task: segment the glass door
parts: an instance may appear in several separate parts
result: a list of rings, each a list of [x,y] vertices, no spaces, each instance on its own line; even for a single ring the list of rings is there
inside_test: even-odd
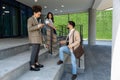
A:
[[[20,13],[19,12],[19,8],[5,4],[1,4],[2,9],[1,7],[0,18],[0,37],[4,38],[7,37],[15,37],[19,36],[20,32],[19,31],[19,24],[20,26],[19,22],[20,23],[19,21],[20,17],[19,19]]]
[[[3,30],[2,28],[3,32],[2,33],[4,37],[8,37],[12,35],[12,30],[11,32],[12,28],[12,27],[10,23],[10,7],[4,4],[3,3],[2,10],[2,14],[1,19],[2,17],[2,26]]]
[[[11,13],[12,16],[11,17],[12,29],[12,36],[19,36],[19,24],[20,26],[18,19],[19,21],[19,10],[15,7],[11,7],[12,15]]]
[[[21,36],[24,36],[22,37],[27,36],[27,15],[25,10],[21,10]]]

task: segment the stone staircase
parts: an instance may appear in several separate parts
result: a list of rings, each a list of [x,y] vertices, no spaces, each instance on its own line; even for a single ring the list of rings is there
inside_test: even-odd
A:
[[[65,55],[65,59],[64,64],[58,66],[57,64],[56,64],[59,59],[58,57],[55,57],[49,54],[47,50],[43,48],[43,47],[42,45],[39,55],[40,64],[41,62],[45,67],[41,69],[41,70],[37,72],[31,71],[29,71],[29,63],[31,52],[30,45],[27,43],[23,43],[25,44],[21,44],[13,46],[8,48],[0,49],[0,80],[61,80],[61,78],[64,72],[67,71],[68,71],[65,66],[66,66],[67,61],[69,56],[67,55]],[[81,68],[84,72],[84,66],[82,69],[82,66]]]

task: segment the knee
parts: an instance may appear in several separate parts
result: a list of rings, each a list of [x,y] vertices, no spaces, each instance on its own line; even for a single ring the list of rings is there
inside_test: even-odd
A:
[[[62,46],[59,50],[59,51],[63,51],[64,50]]]

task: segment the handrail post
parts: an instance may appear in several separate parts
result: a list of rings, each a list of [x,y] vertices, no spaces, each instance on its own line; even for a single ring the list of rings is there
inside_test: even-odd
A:
[[[66,35],[66,27],[65,29],[65,37]]]
[[[50,28],[51,29],[50,34],[50,47],[51,45],[50,50],[52,56],[52,36],[53,30],[54,29]]]
[[[63,25],[62,27],[62,37],[63,35]]]
[[[80,45],[83,45],[83,25],[80,25],[80,34],[81,40]],[[78,67],[80,67],[80,59],[79,57],[79,62]]]

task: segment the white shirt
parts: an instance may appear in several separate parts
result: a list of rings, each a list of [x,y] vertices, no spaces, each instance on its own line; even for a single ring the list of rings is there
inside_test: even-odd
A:
[[[75,29],[72,29],[69,33],[69,40],[70,38],[70,37]]]
[[[50,25],[53,26],[54,25],[51,19],[49,19]]]
[[[73,30],[70,30],[69,35],[68,33],[69,41],[72,34],[75,29],[71,29]],[[71,50],[70,48],[70,52],[73,52],[72,48]],[[66,38],[66,40],[67,40],[67,39]]]
[[[70,37],[75,29],[74,29],[70,30],[70,31],[66,39],[67,42],[68,37],[70,40]]]
[[[46,19],[45,22],[47,24],[51,23],[50,24],[52,27],[54,25],[51,19]]]

